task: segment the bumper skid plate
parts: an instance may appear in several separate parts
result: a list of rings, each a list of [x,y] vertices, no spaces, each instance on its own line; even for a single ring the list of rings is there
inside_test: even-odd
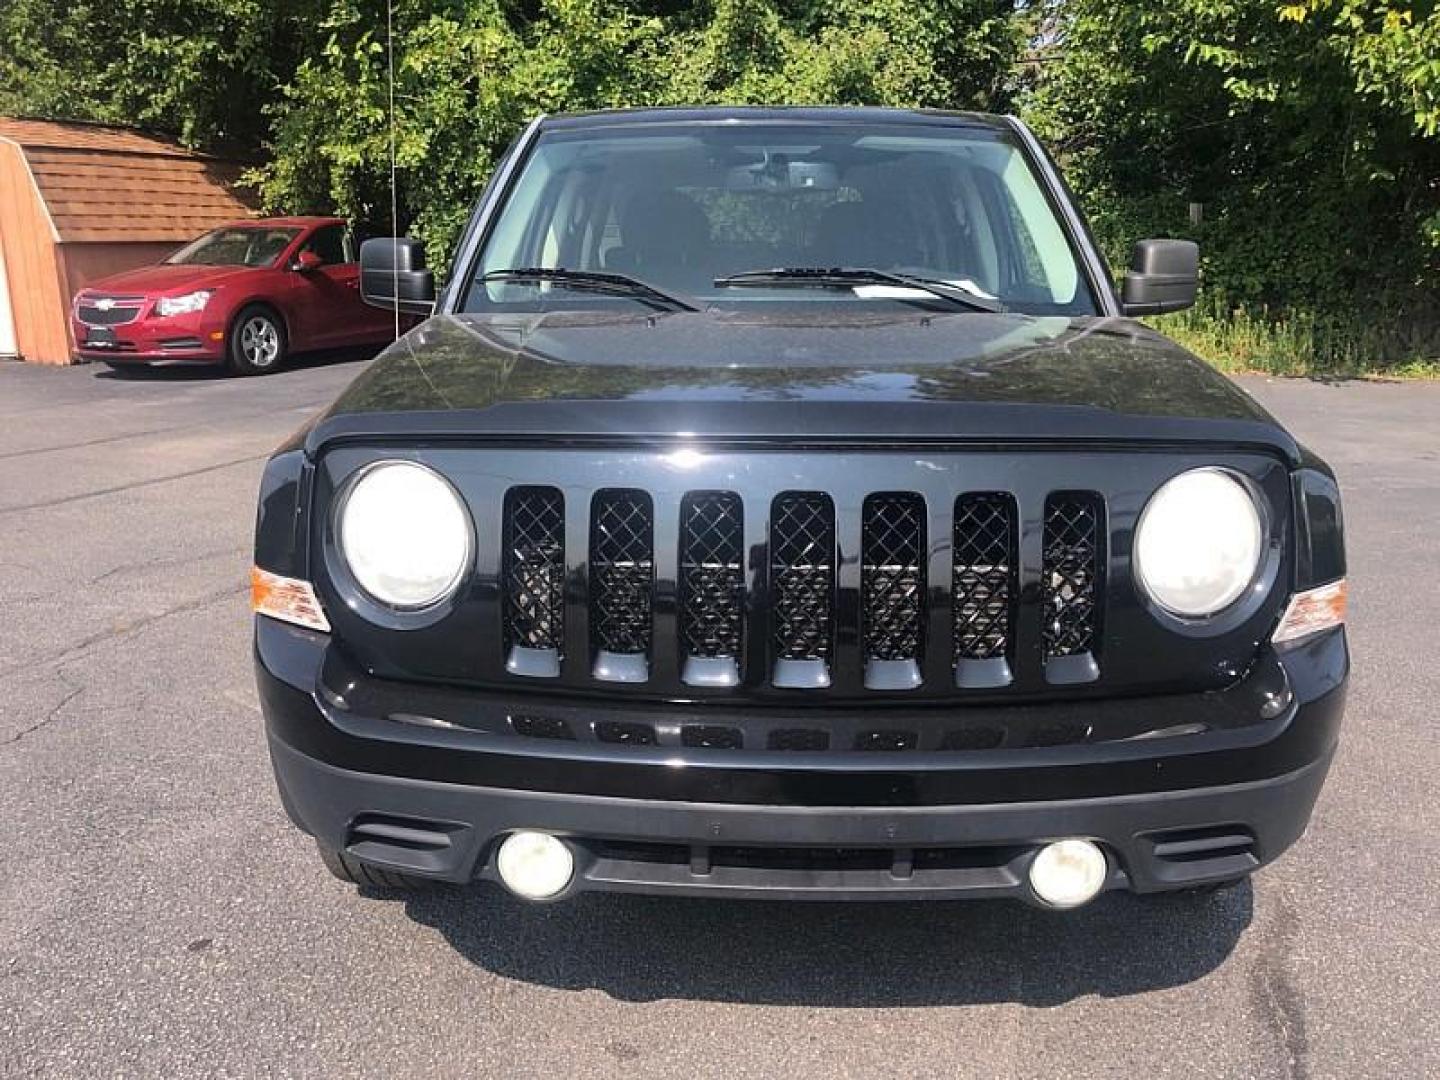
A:
[[[460,883],[495,877],[491,855],[499,839],[519,828],[551,832],[570,841],[579,865],[570,889],[800,899],[886,899],[1029,896],[1025,872],[1040,843],[1070,835],[1093,839],[1105,849],[1112,865],[1106,887],[1151,892],[1223,881],[1250,872],[1279,855],[1302,834],[1329,765],[1329,756],[1279,778],[1232,786],[1071,801],[946,807],[811,808],[665,802],[481,788],[352,772],[324,764],[272,739],[271,752],[287,812],[322,844],[384,868]]]

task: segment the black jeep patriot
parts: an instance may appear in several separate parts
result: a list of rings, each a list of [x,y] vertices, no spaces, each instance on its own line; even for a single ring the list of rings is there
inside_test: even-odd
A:
[[[439,296],[415,240],[372,240],[363,249],[363,289],[370,302],[427,315],[270,461],[261,487],[253,582],[258,683],[282,802],[334,873],[351,882],[396,887],[490,879],[536,901],[592,890],[802,898],[1016,897],[1062,909],[1114,888],[1150,892],[1232,883],[1279,855],[1303,832],[1337,743],[1348,666],[1341,508],[1334,475],[1237,387],[1132,317],[1180,309],[1195,297],[1198,252],[1186,241],[1141,240],[1118,290],[1052,163],[1024,125],[1011,118],[893,110],[730,108],[612,112],[539,118],[518,138],[479,202]]]

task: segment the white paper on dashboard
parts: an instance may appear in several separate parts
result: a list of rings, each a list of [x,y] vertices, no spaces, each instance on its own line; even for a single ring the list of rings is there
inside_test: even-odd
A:
[[[857,284],[851,288],[855,296],[864,299],[921,299],[934,296],[923,289],[899,285],[879,284]],[[985,291],[969,279],[945,280],[944,284],[963,290],[979,298],[990,300],[998,299],[994,295]]]

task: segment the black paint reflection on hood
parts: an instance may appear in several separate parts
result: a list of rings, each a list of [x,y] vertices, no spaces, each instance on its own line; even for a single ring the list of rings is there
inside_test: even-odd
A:
[[[709,402],[991,403],[1089,407],[1122,414],[1270,422],[1263,410],[1228,380],[1160,335],[1127,320],[1046,318],[988,313],[831,312],[825,304],[773,314],[743,310],[650,315],[611,311],[489,316],[441,316],[424,323],[383,353],[336,402],[329,415],[380,411],[483,410],[501,404],[550,401]]]

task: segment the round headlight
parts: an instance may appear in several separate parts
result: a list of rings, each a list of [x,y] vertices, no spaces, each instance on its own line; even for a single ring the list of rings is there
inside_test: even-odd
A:
[[[1230,474],[1212,467],[1188,471],[1166,482],[1151,498],[1140,518],[1135,537],[1134,569],[1141,587],[1160,607],[1182,617],[1205,617],[1222,611],[1242,596],[1254,578],[1264,550],[1263,527],[1259,510],[1247,486]]]
[[[350,488],[339,511],[337,532],[339,548],[357,584],[374,599],[393,608],[412,610],[427,607],[445,598],[457,587],[471,559],[472,530],[466,509],[450,484],[433,470],[411,462],[391,461],[369,466]]]

